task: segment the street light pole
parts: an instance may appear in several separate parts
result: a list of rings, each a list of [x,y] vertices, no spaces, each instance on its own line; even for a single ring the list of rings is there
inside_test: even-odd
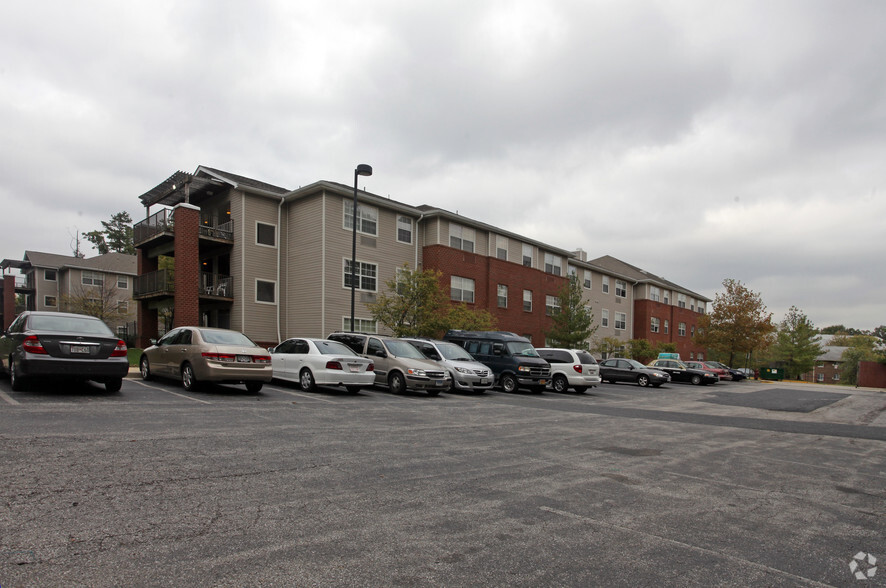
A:
[[[356,273],[356,243],[357,225],[358,217],[357,213],[358,205],[357,199],[358,187],[357,183],[359,176],[372,176],[372,167],[366,164],[360,164],[355,168],[354,175],[354,187],[352,217],[352,242],[351,275],[351,292],[350,325],[350,332],[355,332],[355,305]]]

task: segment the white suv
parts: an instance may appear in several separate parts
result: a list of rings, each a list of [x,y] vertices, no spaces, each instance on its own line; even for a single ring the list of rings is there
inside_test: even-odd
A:
[[[578,393],[584,392],[588,387],[592,387],[601,383],[599,372],[599,366],[591,354],[587,350],[554,348],[537,348],[538,355],[550,363],[552,384],[553,389],[558,392],[564,392],[571,387]]]

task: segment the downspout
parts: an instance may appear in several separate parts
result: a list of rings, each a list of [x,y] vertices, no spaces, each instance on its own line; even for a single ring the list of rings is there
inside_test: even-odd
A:
[[[416,220],[415,243],[415,255],[414,268],[417,272],[418,268],[418,253],[419,249],[418,238],[419,224],[423,219],[425,215],[421,213],[420,218]]]
[[[278,206],[277,231],[277,245],[278,249],[276,275],[276,280],[278,285],[277,302],[277,341],[279,344],[282,340],[281,335],[281,309],[280,311],[283,287],[281,279],[281,263],[283,238],[282,231],[282,208],[285,201],[282,195]]]
[[[634,330],[635,316],[635,307],[634,303],[635,299],[635,293],[636,287],[639,281],[633,283],[631,293],[631,304],[630,302],[631,310],[631,338],[637,338]]]

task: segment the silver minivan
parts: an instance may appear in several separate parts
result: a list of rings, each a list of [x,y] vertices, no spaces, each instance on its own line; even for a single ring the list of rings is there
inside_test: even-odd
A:
[[[494,376],[487,366],[477,361],[462,347],[453,343],[437,340],[417,338],[403,338],[421,352],[424,357],[437,362],[448,371],[452,379],[452,390],[461,391],[481,392],[491,389],[494,383]]]

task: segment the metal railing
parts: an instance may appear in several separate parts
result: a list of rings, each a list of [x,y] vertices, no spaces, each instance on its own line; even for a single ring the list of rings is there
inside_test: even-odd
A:
[[[167,209],[163,209],[152,215],[146,219],[133,225],[133,240],[135,244],[142,243],[159,234],[166,232],[174,232],[174,210]]]
[[[145,296],[155,294],[171,294],[175,291],[174,284],[174,271],[164,269],[136,276],[133,292],[134,296]]]
[[[228,221],[215,226],[200,225],[200,234],[204,236],[228,240],[233,240],[233,221]]]
[[[233,297],[233,277],[205,272],[201,272],[201,294],[204,295],[226,297],[228,298]]]

